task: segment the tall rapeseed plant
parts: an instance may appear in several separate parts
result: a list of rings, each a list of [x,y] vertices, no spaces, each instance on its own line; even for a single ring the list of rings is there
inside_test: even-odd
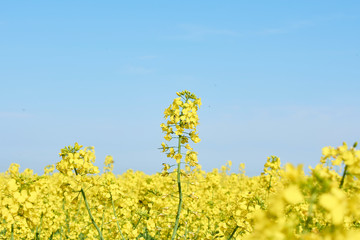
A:
[[[196,144],[200,141],[196,128],[199,123],[199,119],[197,112],[201,105],[201,99],[196,97],[196,95],[186,90],[181,92],[177,92],[178,98],[174,99],[172,104],[164,110],[164,118],[168,120],[166,124],[162,123],[160,126],[165,134],[165,140],[170,141],[174,138],[178,138],[177,146],[169,146],[163,142],[162,145],[163,152],[167,152],[167,157],[175,159],[177,164],[177,181],[179,197],[178,208],[175,222],[171,239],[175,239],[177,230],[178,229],[183,197],[182,199],[181,180],[181,161],[183,157],[181,149],[183,147],[187,149],[185,160],[186,169],[197,166],[198,161],[197,156],[197,152],[193,151],[189,144],[189,138]],[[171,167],[171,164],[164,164],[164,169],[163,174],[166,175]]]
[[[88,174],[92,174],[99,173],[98,167],[94,166],[93,163],[95,159],[94,147],[89,147],[82,150],[82,145],[75,143],[74,147],[70,146],[63,148],[59,154],[62,159],[59,163],[58,161],[56,168],[62,173],[66,175],[71,177],[75,173],[77,180],[81,180],[84,175]],[[91,212],[83,187],[81,187],[80,191],[82,195],[90,218],[92,223],[96,229],[99,235],[99,240],[104,240],[103,236],[101,231],[97,225]]]

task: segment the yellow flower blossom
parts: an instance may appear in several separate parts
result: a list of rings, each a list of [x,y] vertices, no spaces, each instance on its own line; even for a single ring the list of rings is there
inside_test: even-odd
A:
[[[293,204],[301,203],[304,199],[302,194],[298,186],[294,185],[291,185],[284,190],[283,194],[284,198],[288,203]]]

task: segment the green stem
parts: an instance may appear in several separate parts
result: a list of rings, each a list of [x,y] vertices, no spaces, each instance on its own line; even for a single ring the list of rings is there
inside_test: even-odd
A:
[[[101,228],[100,227],[101,233],[103,231],[104,219],[104,215],[105,209],[104,207],[102,215],[102,219]]]
[[[141,214],[136,224],[134,225],[136,226],[133,226],[134,231],[135,230],[139,224],[142,218]]]
[[[118,229],[123,240],[125,240],[125,239],[122,233],[118,220],[116,215],[116,211],[115,208],[114,203],[111,192],[110,193],[110,194],[112,205],[114,217],[115,217]]]
[[[84,200],[85,204],[86,207],[90,218],[92,223],[96,229],[99,235],[99,239],[101,240],[105,240],[104,239],[102,235],[102,232],[101,231],[97,225],[91,213],[89,205],[87,201],[85,193],[82,187],[81,186],[81,190],[80,190]],[[78,175],[76,169],[74,169],[76,174],[77,175]]]
[[[176,236],[176,234],[178,227],[179,223],[180,215],[182,204],[182,199],[181,182],[181,175],[180,162],[178,163],[177,172],[177,179],[179,194],[179,200],[178,207],[175,224],[173,231],[172,237],[171,240],[174,240]],[[179,136],[178,143],[178,152],[180,155],[181,151],[181,136]]]
[[[317,196],[316,192],[313,192],[311,196],[309,202],[310,200],[310,204],[309,205],[307,217],[305,225],[305,232],[309,232],[311,230],[309,226],[309,225],[312,221],[312,217],[313,213],[312,214],[313,208],[313,206]]]
[[[270,175],[270,177],[269,184],[267,189],[268,197],[269,197],[271,186],[272,188],[271,183],[272,179],[272,175]]]
[[[100,240],[104,240],[104,239],[102,235],[102,233],[96,223],[91,213],[89,205],[86,198],[85,193],[83,189],[84,188],[81,188],[81,192],[84,199],[84,200],[88,213],[93,225],[94,225],[97,231],[98,231],[99,237]]]
[[[42,212],[40,222],[40,226],[36,228],[36,239],[40,239],[41,230],[42,226],[43,218],[43,214]]]
[[[233,231],[228,239],[228,240],[232,239],[236,231],[239,227],[240,226],[236,226],[236,227]]]
[[[11,240],[14,240],[14,224],[12,224],[11,227]]]
[[[344,183],[345,178],[347,171],[348,166],[346,164],[345,167],[341,181],[339,187],[341,189]]]

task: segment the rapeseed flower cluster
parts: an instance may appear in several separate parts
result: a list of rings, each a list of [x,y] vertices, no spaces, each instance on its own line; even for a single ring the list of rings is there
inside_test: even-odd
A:
[[[72,176],[74,173],[81,176],[88,174],[94,174],[100,172],[98,167],[94,166],[93,164],[95,160],[94,147],[88,147],[83,150],[81,148],[84,146],[75,143],[74,147],[70,146],[63,148],[59,154],[62,159],[59,163],[58,161],[56,168],[62,173],[68,176]]]
[[[176,163],[180,163],[183,156],[179,147],[184,147],[187,151],[185,157],[185,163],[192,167],[196,166],[198,162],[197,155],[198,153],[194,151],[189,144],[189,139],[195,143],[201,142],[196,129],[199,123],[199,118],[197,112],[201,105],[201,99],[196,97],[196,95],[186,90],[181,92],[176,92],[179,97],[174,99],[172,104],[164,110],[164,118],[168,119],[166,123],[162,123],[160,126],[162,130],[165,134],[164,138],[167,142],[174,138],[178,138],[178,146],[169,146],[163,142],[161,145],[163,152],[167,152],[167,157],[175,159]],[[176,150],[174,149],[179,148]]]

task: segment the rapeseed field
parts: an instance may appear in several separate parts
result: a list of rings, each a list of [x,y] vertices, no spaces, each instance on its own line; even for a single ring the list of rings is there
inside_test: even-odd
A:
[[[105,158],[102,175],[95,163],[95,147],[83,147],[77,143],[59,150],[60,161],[55,165],[46,166],[42,175],[35,174],[29,169],[19,172],[20,165],[13,163],[6,172],[0,175],[0,239],[177,239],[277,239],[360,239],[360,186],[359,182],[360,170],[360,150],[356,150],[357,142],[350,147],[345,143],[338,147],[323,147],[320,162],[305,175],[303,165],[282,164],[277,156],[269,156],[266,161],[261,176],[246,177],[245,165],[241,163],[236,174],[229,171],[233,165],[230,161],[224,166],[211,172],[204,172],[198,160],[198,154],[190,144],[198,143],[200,139],[196,128],[199,123],[198,111],[201,105],[201,99],[189,91],[177,92],[177,96],[164,113],[165,122],[160,125],[165,140],[159,149],[168,157],[168,162],[164,163],[162,172],[151,175],[131,170],[117,176],[113,172],[113,159],[110,155]]]

